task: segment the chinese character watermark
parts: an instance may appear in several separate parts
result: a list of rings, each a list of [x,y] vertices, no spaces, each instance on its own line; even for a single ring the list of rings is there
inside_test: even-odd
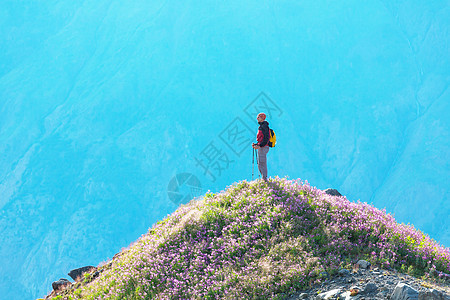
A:
[[[282,111],[281,110],[272,99],[267,96],[264,92],[260,92],[260,93],[244,110],[247,116],[253,121],[258,113],[264,111],[267,117],[271,119],[276,116],[278,117],[282,115]]]
[[[192,199],[201,195],[202,191],[201,184],[197,177],[190,173],[179,173],[174,176],[170,181],[167,188],[168,196],[171,201],[176,205],[185,204],[189,202]]]
[[[209,175],[212,179],[214,183],[216,179],[215,173],[219,176],[222,174],[222,171],[228,169],[230,163],[235,162],[234,160],[230,160],[226,152],[215,146],[212,140],[200,153],[200,158],[194,157],[197,162],[196,166],[201,166],[204,171],[204,175]]]
[[[239,117],[236,117],[219,135],[220,138],[238,157],[250,146],[253,139],[253,133],[249,126],[244,123]]]

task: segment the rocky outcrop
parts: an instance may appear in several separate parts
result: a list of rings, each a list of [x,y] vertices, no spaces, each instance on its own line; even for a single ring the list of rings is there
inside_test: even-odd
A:
[[[83,267],[71,270],[68,274],[73,280],[78,281],[79,281],[79,278],[82,278],[83,274],[87,272],[91,272],[94,268],[95,269],[97,268],[93,266],[87,266]]]
[[[354,264],[353,270],[342,269],[337,272],[337,275],[325,280],[322,284],[317,285],[307,290],[302,290],[291,296],[286,300],[309,299],[319,299],[370,300],[380,299],[399,300],[408,300],[412,299],[425,300],[450,300],[449,294],[450,288],[449,284],[442,284],[442,286],[438,286],[441,290],[434,288],[429,289],[430,285],[418,279],[406,274],[399,273],[392,269],[381,269],[372,267],[368,261],[360,260]]]
[[[329,195],[336,196],[343,196],[335,189],[327,188],[329,189],[324,190],[325,193]]]
[[[59,279],[59,280],[52,283],[52,287],[54,291],[58,291],[63,288],[67,286],[73,284],[68,280],[64,278]]]

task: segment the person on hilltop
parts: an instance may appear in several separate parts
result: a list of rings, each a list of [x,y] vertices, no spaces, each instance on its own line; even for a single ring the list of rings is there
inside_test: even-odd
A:
[[[267,175],[268,171],[267,170],[267,154],[270,148],[268,144],[270,136],[269,135],[269,124],[266,120],[266,114],[261,112],[257,116],[258,125],[260,124],[257,135],[257,143],[253,143],[252,146],[254,149],[258,149],[258,169],[262,176],[262,179],[266,182],[268,182]]]

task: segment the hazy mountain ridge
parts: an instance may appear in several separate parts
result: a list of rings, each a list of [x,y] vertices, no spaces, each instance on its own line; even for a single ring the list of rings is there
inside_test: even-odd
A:
[[[168,183],[177,173],[190,172],[199,178],[204,189],[218,190],[230,182],[251,177],[251,148],[241,156],[213,184],[193,160],[236,116],[257,132],[257,124],[242,112],[263,90],[282,111],[266,111],[279,139],[277,148],[269,153],[269,175],[307,178],[318,187],[334,186],[351,199],[369,202],[394,214],[397,220],[411,223],[445,245],[450,246],[450,185],[450,161],[450,115],[449,5],[448,1],[348,1],[345,6],[336,1],[292,1],[261,3],[257,1],[217,3],[202,1],[181,5],[168,1],[98,2],[82,1],[19,1],[4,3],[0,12],[0,101],[0,231],[2,237],[0,269],[4,275],[0,280],[0,294],[11,299],[36,297],[44,293],[54,278],[79,265],[95,263],[116,253],[121,247],[134,241],[151,223],[176,209],[167,194]],[[267,110],[264,104],[256,101],[252,110]],[[90,229],[82,227],[87,221],[92,225]],[[229,149],[223,142],[219,149]]]

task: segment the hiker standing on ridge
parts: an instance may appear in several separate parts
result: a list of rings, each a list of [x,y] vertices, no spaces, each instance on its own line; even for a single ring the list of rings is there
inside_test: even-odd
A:
[[[267,182],[268,181],[267,176],[267,160],[266,156],[269,151],[269,147],[268,143],[269,139],[269,122],[265,121],[266,115],[263,113],[258,113],[257,118],[258,124],[260,124],[257,135],[257,139],[258,143],[253,143],[252,146],[254,149],[258,149],[258,168],[262,176],[262,179]]]

